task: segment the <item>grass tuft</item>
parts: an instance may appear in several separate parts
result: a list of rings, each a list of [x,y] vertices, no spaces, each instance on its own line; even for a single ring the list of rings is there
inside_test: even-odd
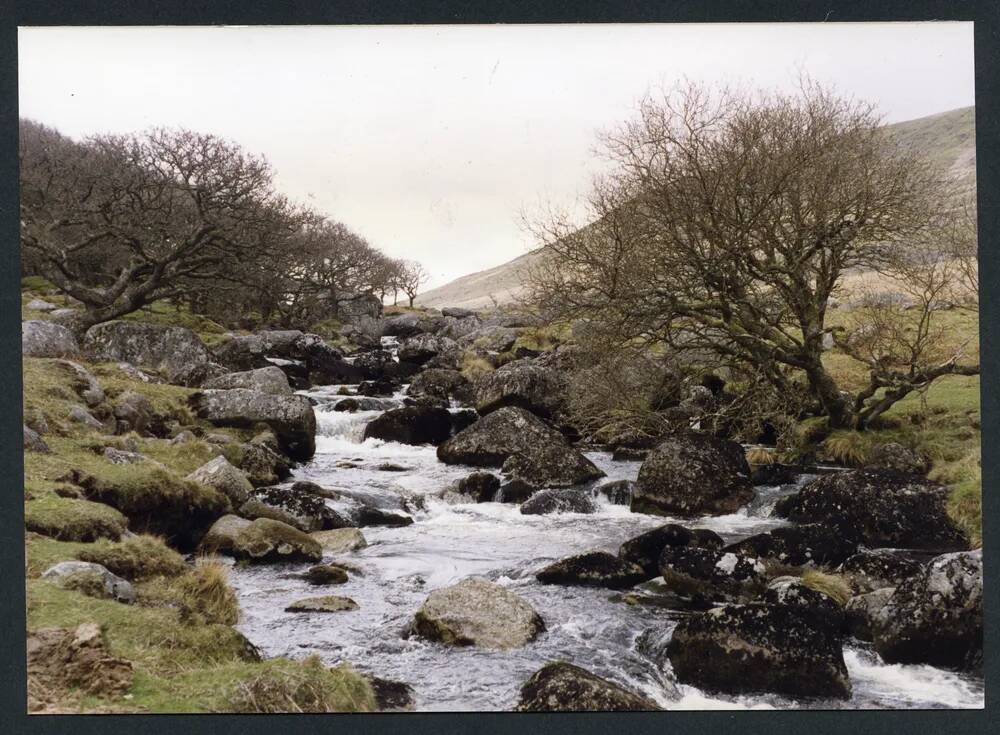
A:
[[[375,707],[374,694],[366,681],[345,665],[328,670],[317,656],[312,656],[295,665],[265,667],[260,673],[237,684],[228,701],[230,711],[241,713],[320,713],[372,711]]]
[[[182,621],[198,624],[211,623],[234,625],[238,622],[240,613],[237,598],[229,583],[229,569],[217,559],[200,558],[193,569],[176,580],[176,586],[181,602],[179,610]]]
[[[805,586],[823,594],[835,601],[841,607],[845,606],[852,596],[852,590],[850,584],[844,576],[820,571],[813,569],[803,571],[802,581]]]
[[[120,542],[112,542],[101,540],[80,550],[76,555],[79,560],[100,564],[115,574],[133,581],[143,580],[158,576],[176,576],[183,573],[187,568],[182,556],[168,547],[160,538],[143,534],[130,537]]]

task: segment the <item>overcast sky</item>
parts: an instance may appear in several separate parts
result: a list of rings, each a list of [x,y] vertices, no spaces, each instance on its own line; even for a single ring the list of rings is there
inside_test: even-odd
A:
[[[803,24],[173,28],[33,28],[20,30],[20,114],[53,126],[74,137],[100,132],[129,132],[155,125],[179,126],[222,135],[268,157],[276,169],[281,190],[347,224],[390,255],[421,260],[432,274],[431,286],[507,261],[531,246],[518,215],[547,201],[570,207],[584,192],[597,165],[593,153],[596,132],[630,116],[646,90],[681,79],[790,88],[801,70],[845,93],[875,101],[890,123],[974,104],[972,23],[899,23],[895,24]]]

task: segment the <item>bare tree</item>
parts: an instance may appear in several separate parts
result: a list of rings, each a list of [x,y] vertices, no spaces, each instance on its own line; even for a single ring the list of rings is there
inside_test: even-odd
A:
[[[858,425],[856,401],[844,392],[822,362],[823,344],[834,330],[826,322],[828,304],[847,269],[883,266],[905,241],[925,234],[947,193],[938,172],[912,154],[888,143],[872,106],[837,97],[807,81],[795,95],[708,91],[694,85],[644,100],[637,119],[604,136],[604,147],[614,171],[595,182],[589,201],[592,223],[580,228],[566,216],[551,213],[536,230],[546,250],[529,276],[531,297],[566,318],[586,317],[603,323],[625,343],[640,340],[709,356],[716,366],[749,366],[782,393],[792,394],[801,375],[819,413],[828,416],[832,427]],[[937,373],[959,372],[956,364],[941,366]]]
[[[428,279],[429,275],[424,267],[419,263],[415,261],[407,261],[403,263],[399,281],[400,289],[408,296],[409,302],[409,306],[413,307],[414,301],[422,286]]]
[[[85,306],[85,311],[74,326],[80,329],[121,316],[159,299],[181,296],[192,283],[224,275],[234,260],[276,246],[301,226],[300,214],[272,189],[272,174],[266,161],[212,135],[158,129],[142,135],[93,137],[79,145],[48,128],[24,120],[21,125],[21,239],[24,251],[41,274]]]

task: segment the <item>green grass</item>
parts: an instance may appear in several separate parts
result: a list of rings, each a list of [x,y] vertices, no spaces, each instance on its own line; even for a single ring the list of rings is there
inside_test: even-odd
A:
[[[186,571],[187,567],[182,556],[167,546],[161,539],[149,535],[139,534],[118,542],[113,542],[103,539],[88,545],[77,552],[77,558],[84,561],[100,564],[113,573],[131,581],[139,581],[161,576],[178,576]]]
[[[80,499],[62,497],[50,491],[25,502],[25,526],[27,530],[61,540],[90,542],[100,538],[119,539],[126,529],[128,521],[123,514],[107,505]]]

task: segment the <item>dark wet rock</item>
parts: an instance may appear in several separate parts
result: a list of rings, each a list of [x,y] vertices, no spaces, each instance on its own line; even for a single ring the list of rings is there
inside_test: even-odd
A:
[[[407,394],[411,396],[425,395],[447,401],[453,399],[466,404],[474,399],[474,389],[469,380],[457,370],[433,368],[424,371],[414,377],[407,390]]]
[[[559,489],[553,488],[535,493],[521,505],[520,512],[526,515],[538,515],[569,512],[589,514],[597,511],[597,504],[590,490],[574,488]]]
[[[899,586],[902,582],[919,574],[924,567],[920,562],[892,553],[881,551],[869,551],[865,550],[853,555],[844,561],[837,571],[850,578],[853,589],[859,594],[870,592],[883,588]]]
[[[209,529],[199,544],[199,551],[208,554],[218,553],[225,554],[231,554],[235,546],[236,540],[240,533],[251,525],[251,521],[232,514],[227,514],[218,519]]]
[[[358,395],[369,397],[389,397],[393,395],[397,388],[397,384],[390,380],[384,378],[379,380],[362,381],[357,388]]]
[[[768,532],[754,535],[726,547],[726,551],[777,561],[790,566],[816,565],[821,566],[838,566],[857,551],[858,541],[851,528],[840,525],[828,525],[821,522],[797,526],[778,527]]]
[[[537,486],[519,479],[514,479],[509,481],[502,483],[496,497],[496,501],[504,503],[524,503],[541,490]]]
[[[981,654],[983,643],[983,575],[982,550],[946,554],[936,557],[917,575],[901,582],[887,603],[873,615],[872,628],[876,651],[887,663],[924,664],[956,669],[965,668]]]
[[[475,472],[458,481],[457,486],[458,492],[470,496],[477,502],[491,502],[496,498],[502,482],[496,475],[486,472]]]
[[[255,489],[248,500],[239,507],[239,514],[247,518],[274,518],[306,532],[332,529],[355,525],[327,505],[323,497],[306,492],[296,491],[293,487],[274,486]]]
[[[25,451],[44,453],[50,453],[51,449],[38,433],[26,425],[23,425],[23,446]]]
[[[503,650],[521,647],[535,639],[545,628],[542,618],[527,601],[505,588],[481,578],[468,578],[455,585],[432,591],[414,617],[412,631],[419,636],[448,645],[459,646],[475,646],[488,649]]]
[[[464,410],[452,411],[452,431],[453,435],[467,428],[479,420],[480,416],[475,410],[469,409]]]
[[[800,523],[837,522],[857,530],[862,543],[870,547],[914,548],[939,550],[968,548],[968,541],[947,514],[948,489],[923,478],[884,470],[858,470],[821,476],[806,486],[798,493],[778,501],[774,514]]]
[[[636,564],[644,570],[648,579],[660,574],[659,561],[666,547],[695,547],[709,549],[720,549],[723,544],[723,539],[710,529],[690,529],[677,524],[667,524],[632,538],[622,544],[619,550],[619,556],[626,561]]]
[[[440,445],[450,437],[452,429],[451,413],[446,409],[433,407],[410,406],[386,411],[365,426],[364,439],[372,438],[413,445],[428,444]]]
[[[572,448],[563,436],[526,410],[514,407],[507,407],[491,412],[438,447],[438,458],[448,464],[466,464],[478,466],[503,466],[505,473],[516,479],[540,486],[571,486],[601,477],[603,473],[579,452]],[[512,458],[514,463],[505,464]]]
[[[27,320],[22,322],[22,333],[21,344],[23,357],[44,357],[51,358],[76,356],[80,351],[80,347],[72,332],[66,327],[51,321],[39,320]]]
[[[845,621],[845,629],[850,635],[859,640],[869,642],[873,640],[872,622],[876,614],[884,607],[895,592],[895,587],[886,587],[855,596],[849,600],[844,609]]]
[[[171,383],[195,386],[219,370],[212,367],[208,350],[195,333],[186,328],[127,321],[112,321],[96,325],[87,330],[82,347],[96,361],[122,361],[159,370]]]
[[[617,462],[626,461],[643,461],[650,453],[651,449],[636,448],[628,447],[614,447],[612,454],[612,460]]]
[[[410,470],[411,468],[406,466],[390,462],[378,464],[376,469],[383,472],[405,472]]]
[[[849,699],[851,686],[843,656],[840,637],[824,626],[820,626],[794,606],[753,603],[744,605],[728,605],[685,618],[677,625],[668,648],[668,658],[679,681],[707,691],[734,694],[770,692],[796,697],[824,697]]]
[[[835,636],[844,628],[844,610],[841,605],[824,593],[809,587],[799,577],[777,577],[771,581],[761,598],[763,602],[776,605],[789,605],[799,608],[818,625],[827,626]]]
[[[82,582],[79,578],[84,575],[98,582],[103,592],[101,597],[128,604],[134,603],[136,599],[136,591],[130,582],[116,575],[100,564],[81,561],[63,561],[49,568],[42,574],[42,578],[59,580],[68,584],[73,584],[72,577]]]
[[[798,468],[788,465],[776,463],[759,465],[753,467],[751,475],[751,481],[754,486],[774,486],[785,485],[794,483],[800,472]]]
[[[322,548],[318,542],[307,534],[287,524],[269,519],[257,519],[241,530],[234,540],[232,551],[234,557],[254,563],[297,562],[319,562],[322,557]]]
[[[900,473],[922,475],[926,473],[929,468],[929,463],[918,453],[894,442],[877,444],[870,454],[865,464],[866,468],[887,470]]]
[[[330,613],[354,611],[358,609],[358,604],[350,598],[330,595],[326,596],[306,598],[295,601],[284,608],[285,612],[300,613]]]
[[[277,395],[291,395],[293,392],[285,372],[277,366],[271,366],[242,372],[231,373],[206,381],[202,387],[209,389],[244,389]]]
[[[360,404],[358,399],[349,397],[338,401],[334,406],[334,411],[353,413],[360,409]]]
[[[227,496],[234,507],[238,507],[247,500],[253,491],[253,487],[244,473],[229,463],[224,456],[219,456],[198,468],[188,475],[187,479],[212,487]]]
[[[414,689],[408,684],[399,681],[391,680],[369,675],[367,678],[375,696],[376,705],[379,712],[393,712],[412,711],[415,707],[416,701]]]
[[[264,340],[258,335],[241,335],[232,337],[213,347],[212,356],[214,360],[231,370],[238,371],[245,371],[267,366],[266,360],[267,346]]]
[[[240,453],[241,457],[239,467],[246,475],[251,484],[255,486],[270,485],[290,477],[291,469],[287,458],[280,454],[268,443],[255,440],[240,445]]]
[[[630,505],[634,484],[634,482],[627,480],[619,480],[601,484],[596,488],[597,492],[605,497],[611,503],[615,505]]]
[[[303,578],[312,585],[328,585],[343,584],[348,581],[348,576],[347,572],[343,567],[332,564],[320,564],[309,568],[303,575]]]
[[[297,395],[280,396],[242,389],[227,390],[207,390],[194,393],[189,399],[189,403],[198,416],[219,426],[250,427],[260,423],[267,424],[273,432],[282,451],[294,460],[308,460],[315,452],[316,419],[312,406],[306,398]]]
[[[646,580],[647,576],[641,567],[606,552],[590,552],[560,560],[547,566],[535,575],[541,583],[569,586],[583,586],[613,589],[626,589]]]
[[[520,700],[516,709],[521,712],[558,712],[647,711],[660,709],[654,702],[578,667],[564,662],[551,662],[530,677],[521,688]]]
[[[690,434],[672,436],[660,443],[645,459],[640,469],[633,495],[631,508],[634,512],[680,516],[731,514],[754,498],[754,493],[749,479],[750,471],[741,446],[737,443],[708,436]]]
[[[503,407],[510,406],[520,407],[544,418],[556,418],[563,410],[566,386],[564,377],[553,369],[541,366],[530,360],[520,360],[503,365],[498,369],[481,377],[475,384],[476,408],[479,413],[484,415]]]
[[[665,546],[659,561],[659,570],[668,588],[677,593],[699,600],[715,600],[736,601],[756,598],[766,587],[765,566],[755,558],[719,550],[688,546]]]
[[[358,527],[381,526],[399,527],[411,525],[414,522],[411,516],[365,505],[351,512],[351,517]]]

